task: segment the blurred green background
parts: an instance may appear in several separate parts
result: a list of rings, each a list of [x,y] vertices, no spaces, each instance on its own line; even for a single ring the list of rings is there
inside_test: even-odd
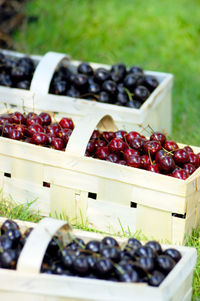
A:
[[[76,59],[111,64],[119,62],[123,62],[129,65],[138,64],[142,66],[147,70],[161,71],[173,73],[175,77],[173,95],[173,138],[187,144],[200,145],[200,37],[200,0],[164,0],[160,1],[152,0],[145,1],[137,0],[132,1],[128,0],[61,0],[53,1],[36,0],[27,2],[26,9],[28,16],[37,16],[38,20],[24,24],[22,30],[15,32],[16,49],[28,53],[43,54],[50,50],[69,53]]]

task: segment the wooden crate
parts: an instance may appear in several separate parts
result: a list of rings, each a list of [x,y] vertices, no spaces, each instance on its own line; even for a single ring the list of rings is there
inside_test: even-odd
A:
[[[40,210],[41,214],[46,215],[52,214],[56,216],[64,214],[72,224],[82,223],[106,232],[114,233],[142,231],[145,236],[180,244],[184,242],[185,235],[190,235],[193,229],[199,225],[200,217],[200,168],[185,181],[163,175],[150,172],[143,170],[86,157],[84,155],[86,147],[92,132],[96,127],[102,130],[115,130],[116,126],[110,116],[104,116],[100,113],[96,113],[84,117],[77,122],[65,152],[59,151],[1,137],[0,138],[0,187],[2,187],[2,195],[6,197],[11,196],[20,203],[30,200],[35,200],[34,207]],[[196,153],[200,152],[200,148],[192,147]],[[96,194],[96,199],[90,198],[91,193]],[[50,183],[50,188],[45,187],[44,183]]]
[[[86,300],[91,301],[120,301],[124,300],[151,301],[190,301],[192,296],[192,285],[193,269],[196,263],[196,249],[187,247],[175,247],[182,253],[182,258],[164,280],[158,288],[151,287],[144,284],[130,283],[117,283],[103,280],[85,279],[80,277],[40,274],[40,267],[48,244],[53,236],[66,222],[45,218],[36,227],[31,222],[30,225],[35,228],[30,235],[18,261],[17,267],[17,271],[0,269],[0,296],[1,300],[6,301],[16,300],[25,301],[78,301]],[[73,231],[75,235],[79,236],[86,241],[93,239],[101,239],[103,235],[81,231]],[[23,229],[29,226],[29,223],[20,222],[18,223]],[[119,243],[123,243],[124,239],[117,239]],[[0,225],[6,219],[0,218]],[[165,249],[171,246],[161,246]]]
[[[125,107],[99,103],[94,101],[90,101],[82,99],[74,99],[71,97],[48,94],[50,83],[57,66],[58,66],[61,61],[68,65],[73,69],[80,63],[80,61],[70,60],[69,55],[53,52],[49,52],[43,56],[33,56],[32,58],[39,62],[33,76],[30,91],[25,91],[18,89],[4,87],[0,87],[0,98],[10,104],[20,106],[24,105],[32,109],[33,108],[41,110],[45,110],[70,114],[73,119],[76,120],[90,112],[100,111],[103,115],[108,113],[112,115],[118,126],[122,129],[129,130],[133,129],[137,130],[139,129],[138,125],[141,124],[144,126],[150,124],[154,130],[158,130],[165,129],[170,135],[172,126],[171,99],[171,93],[173,81],[173,77],[172,74],[149,71],[145,71],[146,74],[155,76],[159,80],[159,85],[141,107],[140,109],[127,108]],[[107,69],[111,66],[101,64],[91,63],[92,68],[96,68],[103,67]],[[4,51],[5,54],[9,55],[10,51]]]

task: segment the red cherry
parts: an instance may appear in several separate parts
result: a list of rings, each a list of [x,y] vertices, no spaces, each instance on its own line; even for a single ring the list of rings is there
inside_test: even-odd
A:
[[[183,149],[187,152],[189,153],[193,153],[193,149],[189,146],[185,146]]]
[[[46,133],[51,135],[52,136],[57,136],[60,130],[60,126],[58,124],[54,123],[46,127]]]
[[[35,133],[37,134],[33,134],[32,139],[32,143],[38,145],[43,145],[47,144],[48,140],[47,135],[43,133]]]
[[[115,163],[122,165],[127,165],[126,161],[124,160],[119,160]]]
[[[188,162],[189,160],[189,156],[187,152],[183,149],[178,149],[180,150],[175,151],[174,156],[174,160],[176,164],[181,165],[182,165]]]
[[[165,173],[169,173],[175,169],[175,163],[171,155],[167,154],[169,155],[167,155],[160,159],[158,165],[159,163],[159,168]]]
[[[152,164],[148,165],[146,169],[149,171],[157,173],[160,173],[160,169],[158,164],[156,163],[154,164]]]
[[[196,169],[194,165],[190,163],[187,163],[183,165],[183,169],[185,169],[187,171],[188,175],[191,175]]]
[[[108,132],[104,131],[101,135],[100,137],[106,141],[108,144],[114,137],[114,133],[112,132]]]
[[[95,151],[95,142],[92,140],[91,139],[88,143],[86,150],[86,151],[89,155],[93,155]]]
[[[200,164],[200,153],[197,153],[197,155],[199,159],[199,166]]]
[[[9,123],[10,119],[10,114],[2,114],[0,117],[0,124],[3,124],[1,125],[8,123]]]
[[[9,133],[13,128],[14,126],[11,124],[7,123],[3,126],[2,130],[2,134],[4,137],[8,137]]]
[[[150,140],[157,141],[159,141],[161,144],[162,146],[164,144],[166,140],[166,136],[161,132],[155,132],[150,136]]]
[[[166,151],[162,149],[160,150],[156,153],[155,158],[156,163],[159,163],[160,159],[161,159],[166,156],[168,155]]]
[[[69,137],[71,136],[72,130],[70,129],[64,128],[60,130],[57,135],[58,137],[63,139],[66,144],[68,143]]]
[[[112,139],[110,143],[109,142],[108,147],[110,152],[118,154],[124,150],[125,144],[126,143],[122,142],[124,141],[118,138],[113,138],[115,139]]]
[[[21,132],[16,129],[15,130],[14,128],[10,130],[8,134],[8,138],[15,140],[21,140],[22,138]]]
[[[106,146],[107,144],[105,140],[96,139],[98,140],[94,141],[95,145],[95,149],[99,148],[100,147]]]
[[[26,125],[22,124],[17,124],[14,126],[14,130],[15,129],[21,132],[22,137],[24,137],[27,129]]]
[[[42,125],[42,119],[38,115],[34,113],[35,114],[30,115],[30,117],[27,117],[26,121],[26,125],[29,126],[33,124],[37,124],[35,123]]]
[[[68,128],[73,130],[74,129],[74,125],[72,119],[65,117],[64,117],[60,120],[59,125],[63,128]]]
[[[128,149],[128,148],[124,150],[124,154],[123,154],[125,161],[126,159],[126,157],[132,155],[140,155],[140,152],[138,150],[134,149]]]
[[[44,133],[44,128],[39,124],[36,123],[31,125],[27,128],[27,134],[30,138],[31,136],[32,138],[33,134],[38,133]]]
[[[197,169],[199,166],[199,157],[195,154],[190,152],[189,154],[188,152],[189,158],[189,163],[193,164]]]
[[[160,149],[161,151],[161,145],[159,141],[146,141],[144,144],[143,148],[145,153],[148,154],[150,153],[151,156],[154,156]]]
[[[43,125],[47,126],[51,124],[51,118],[50,114],[46,113],[47,112],[43,112],[39,114],[39,118],[40,117],[42,121],[42,125]]]
[[[126,138],[127,132],[123,130],[120,130],[114,133],[114,138],[118,138],[124,140],[125,136]]]
[[[189,175],[188,174],[186,170],[182,169],[175,169],[172,173],[172,177],[173,177],[184,180],[188,178]]]
[[[66,146],[65,145],[64,141],[60,138],[56,137],[52,137],[51,146],[53,148],[57,150],[64,150],[62,149]]]
[[[141,158],[142,168],[146,169],[151,165],[151,161],[148,155],[144,154],[146,155],[142,155]]]
[[[131,141],[135,138],[138,138],[142,136],[137,132],[133,131],[131,133],[130,131],[127,135],[126,134],[124,138],[126,142],[130,145]]]
[[[94,130],[92,134],[90,139],[96,139],[100,137],[100,134],[98,130]]]
[[[134,149],[138,150],[142,152],[144,143],[145,142],[143,138],[139,137],[135,137],[137,138],[134,138],[130,141],[129,146]]]
[[[106,161],[112,162],[115,163],[120,160],[119,156],[116,154],[112,153],[108,155],[106,159]]]
[[[172,151],[178,150],[179,148],[177,143],[173,141],[169,140],[171,141],[166,141],[163,146],[166,150],[171,152]]]
[[[10,121],[11,123],[22,124],[20,123],[24,124],[26,123],[26,119],[22,113],[18,112],[15,112],[11,114],[10,119]]]
[[[141,156],[137,155],[131,155],[128,157],[127,155],[126,161],[127,165],[133,167],[137,168],[141,168],[142,167]]]
[[[105,160],[108,156],[110,154],[109,150],[107,146],[101,146],[103,147],[99,147],[96,151],[95,154],[98,159]]]

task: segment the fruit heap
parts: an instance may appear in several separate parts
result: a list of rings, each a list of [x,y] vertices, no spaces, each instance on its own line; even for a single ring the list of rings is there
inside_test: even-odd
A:
[[[101,241],[97,240],[91,240],[86,243],[81,239],[77,238],[72,235],[71,243],[65,244],[55,236],[51,241],[45,255],[41,269],[41,273],[56,274],[70,276],[79,276],[94,279],[100,279],[123,282],[145,282],[152,286],[158,286],[181,258],[181,255],[179,251],[175,249],[169,249],[163,250],[160,244],[155,241],[150,241],[143,246],[141,242],[134,238],[129,239],[124,248],[122,248],[114,238],[108,236],[104,237]]]
[[[95,130],[92,135],[88,144],[85,155],[91,157],[137,168],[174,177],[179,179],[186,180],[200,165],[200,153],[194,154],[193,150],[189,145],[181,149],[175,141],[167,140],[166,136],[161,132],[153,132],[149,139],[137,132],[133,131],[127,133],[126,131],[120,130],[116,132],[103,132],[101,133],[97,130]]]
[[[16,267],[17,262],[18,258],[30,232],[31,232],[32,228],[27,229],[23,234],[21,232],[17,223],[11,220],[6,220],[2,225],[0,229],[0,268],[15,269]]]
[[[31,58],[27,57],[17,58],[6,56],[2,53],[0,53],[0,85],[10,87],[12,87],[29,90],[31,81],[35,68],[35,64],[33,60]]]
[[[57,150],[64,150],[67,144],[74,127],[73,121],[70,118],[64,117],[57,123],[57,122],[52,123],[52,119],[49,113],[43,112],[38,115],[37,113],[30,112],[26,115],[19,112],[13,112],[15,113],[3,114],[0,115],[0,135],[11,139],[18,140],[42,146],[53,148]]]
[[[133,108],[138,108],[142,105],[159,83],[155,77],[149,75],[145,75],[143,69],[138,66],[132,66],[131,68],[127,68],[124,64],[114,64],[110,69],[98,68],[95,70],[87,63],[84,62],[79,64],[76,71],[70,69],[70,67],[61,66],[54,74],[50,87],[50,93],[60,95],[65,95],[76,98],[83,98],[97,101],[102,103],[106,103]]]
[[[174,248],[170,248],[163,250],[160,244],[155,241],[150,241],[143,245],[136,238],[130,238],[123,249],[114,238],[107,236],[100,241],[96,240],[92,240],[86,243],[81,239],[76,237],[70,232],[71,239],[69,243],[63,243],[62,236],[54,236],[49,244],[42,263],[41,270],[42,273],[70,276],[78,276],[93,279],[103,279],[112,281],[127,282],[144,282],[152,286],[158,286],[181,258],[180,252]],[[33,228],[28,229],[22,234],[17,223],[11,220],[7,220],[1,225],[0,238],[0,268],[11,269],[16,269],[17,261],[29,235]]]

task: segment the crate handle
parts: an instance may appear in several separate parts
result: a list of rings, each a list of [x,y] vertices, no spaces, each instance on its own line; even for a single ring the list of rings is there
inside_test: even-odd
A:
[[[117,129],[112,117],[109,115],[105,115],[105,113],[98,112],[94,114],[88,114],[86,115],[77,122],[76,126],[73,131],[66,148],[66,153],[69,154],[79,156],[84,156],[87,145],[90,138],[94,129],[97,128],[101,131],[116,131]]]
[[[51,80],[56,69],[59,63],[63,60],[70,60],[71,58],[69,55],[61,53],[53,52],[47,52],[41,59],[38,65],[37,66],[33,76],[30,88],[30,91],[34,93],[43,94],[48,94],[51,81]]]
[[[47,247],[53,236],[59,229],[66,225],[71,229],[67,221],[59,220],[51,218],[43,218],[37,225],[30,234],[23,248],[18,260],[17,267],[17,271],[27,273],[37,274],[40,273],[41,266]]]

